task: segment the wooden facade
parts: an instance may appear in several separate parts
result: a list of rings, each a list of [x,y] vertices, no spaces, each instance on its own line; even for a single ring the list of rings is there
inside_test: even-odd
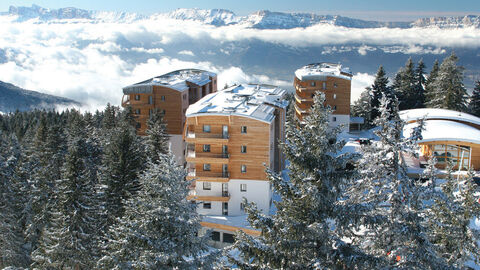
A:
[[[459,141],[436,141],[432,142],[428,142],[420,143],[422,155],[427,159],[433,156],[434,152],[433,147],[436,145],[449,145],[464,146],[469,148],[471,153],[470,153],[469,157],[464,157],[464,159],[468,158],[470,166],[475,170],[480,170],[480,144],[477,144]],[[441,169],[445,169],[445,164],[438,164],[435,166]],[[458,169],[458,166],[454,166],[453,169]]]
[[[295,98],[295,109],[297,118],[301,120],[304,116],[308,114],[310,109],[313,104],[313,97],[315,93],[320,92],[325,93],[325,105],[329,105],[333,110],[332,115],[350,115],[351,80],[339,77],[331,76],[326,76],[324,80],[301,80],[296,77],[294,78]]]
[[[210,81],[202,85],[197,85],[187,81],[186,84],[189,88],[180,90],[165,85],[165,86],[159,84],[151,83],[151,92],[146,93],[142,92],[125,94],[122,100],[122,107],[131,107],[137,123],[137,131],[139,135],[144,135],[147,128],[147,123],[149,116],[155,109],[164,114],[164,119],[167,125],[167,132],[172,135],[182,135],[185,122],[185,113],[189,105],[194,103],[206,95],[217,91],[217,77],[211,77]]]

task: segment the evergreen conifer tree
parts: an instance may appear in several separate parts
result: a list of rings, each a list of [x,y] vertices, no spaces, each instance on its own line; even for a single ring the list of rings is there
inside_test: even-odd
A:
[[[438,75],[440,65],[437,59],[435,61],[429,74],[429,75],[426,80],[425,85],[425,105],[430,108],[430,103],[434,98],[435,100],[435,93],[433,85],[433,83],[436,79]]]
[[[399,100],[399,109],[403,110],[415,108],[416,104],[418,101],[418,95],[416,87],[415,67],[411,58],[409,58],[404,68],[400,69],[395,78],[393,84],[393,88]]]
[[[158,158],[160,154],[167,154],[169,150],[169,136],[167,132],[167,128],[166,124],[163,120],[163,115],[156,110],[154,110],[147,123],[148,128],[146,131],[147,137],[146,135],[147,153],[148,157],[154,161]]]
[[[185,171],[176,164],[172,155],[160,155],[157,162],[149,161],[147,168],[140,176],[142,189],[138,195],[127,200],[123,217],[118,219],[118,223],[111,227],[105,255],[98,263],[99,267],[103,269],[211,269],[214,256],[202,254],[208,250],[206,243],[208,236],[200,237],[195,236],[200,228],[200,218],[196,212],[196,205],[186,200],[189,191],[188,187],[189,183],[185,179]]]
[[[337,207],[337,201],[341,195],[341,189],[351,176],[351,171],[346,170],[347,163],[351,162],[351,155],[338,153],[344,145],[344,141],[337,141],[338,129],[331,130],[328,126],[328,119],[331,109],[323,106],[325,97],[321,94],[315,96],[310,115],[305,118],[303,123],[299,123],[294,120],[292,113],[289,114],[286,131],[286,142],[283,146],[284,152],[290,163],[288,167],[290,180],[283,179],[280,175],[268,172],[269,177],[275,191],[281,196],[281,200],[275,203],[278,212],[271,216],[263,215],[253,204],[246,207],[250,224],[262,232],[260,237],[253,237],[241,232],[237,236],[237,240],[231,249],[237,249],[240,253],[238,257],[231,257],[232,263],[243,269],[346,269],[369,262],[362,255],[357,253],[355,248],[343,242],[332,228],[340,216],[347,214],[341,207]]]
[[[431,87],[430,99],[428,103],[428,107],[433,108],[441,108],[464,112],[466,111],[466,101],[467,93],[463,83],[464,74],[463,73],[464,68],[460,66],[457,66],[458,58],[453,52],[449,57],[445,58],[440,67],[437,75],[434,81],[428,86]]]
[[[456,269],[465,269],[467,261],[473,261],[478,265],[480,262],[480,248],[478,241],[480,238],[480,231],[476,228],[472,226],[472,220],[480,215],[480,203],[477,201],[479,196],[475,194],[478,190],[477,186],[472,182],[473,171],[469,172],[466,178],[456,179],[452,174],[451,165],[447,169],[448,172],[446,180],[441,186],[441,192],[437,192],[432,206],[431,211],[427,212],[428,216],[428,221],[431,234],[431,241],[435,244],[436,250],[442,258],[444,258],[450,266]]]
[[[364,118],[365,127],[369,128],[373,125],[371,117],[371,111],[372,113],[371,105],[372,91],[371,87],[367,87],[361,94],[359,99],[355,101],[353,105],[352,104],[351,112],[353,116],[362,117]]]
[[[380,104],[380,100],[382,96],[386,96],[387,98],[392,99],[395,95],[392,89],[389,85],[389,81],[387,77],[386,78],[386,73],[383,67],[384,66],[380,66],[377,72],[375,80],[371,87],[372,91],[371,98],[371,103],[370,107],[372,111],[371,112],[371,120],[373,121],[381,115],[378,109]],[[389,108],[390,110],[393,108]]]
[[[345,227],[346,236],[352,239],[352,243],[358,245],[368,254],[376,258],[376,268],[381,269],[395,268],[400,269],[443,269],[448,268],[446,262],[436,254],[434,247],[428,236],[428,229],[425,224],[424,209],[423,201],[429,199],[427,195],[431,194],[422,185],[407,176],[406,167],[401,160],[403,155],[414,152],[415,139],[420,139],[421,127],[417,128],[412,134],[411,138],[402,138],[403,124],[397,113],[397,104],[395,104],[393,114],[389,112],[387,98],[383,97],[380,107],[381,116],[377,119],[376,123],[379,128],[375,133],[380,140],[362,148],[362,157],[359,161],[359,179],[350,186],[347,195],[348,199],[344,203],[346,207],[350,207],[352,213],[341,225]]]
[[[99,226],[99,209],[93,184],[89,178],[90,174],[87,169],[88,149],[85,132],[85,126],[79,114],[73,111],[69,133],[69,147],[65,162],[62,169],[62,176],[57,182],[57,191],[55,198],[55,210],[52,215],[52,224],[46,229],[40,240],[40,245],[32,254],[33,268],[46,269],[91,269],[95,264],[95,258],[98,254]]]
[[[480,80],[478,81],[476,81],[475,86],[473,90],[469,105],[469,109],[470,113],[478,117],[480,117]]]
[[[420,59],[414,72],[415,84],[416,104],[415,102],[414,108],[424,108],[425,106],[425,84],[426,86],[425,69],[426,67],[423,61],[423,59]]]

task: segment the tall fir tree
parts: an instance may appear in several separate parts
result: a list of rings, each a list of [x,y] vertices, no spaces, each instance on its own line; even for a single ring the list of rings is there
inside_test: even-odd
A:
[[[253,237],[243,233],[237,234],[238,238],[232,248],[240,252],[239,256],[229,258],[233,263],[243,269],[347,269],[369,262],[362,255],[357,253],[355,248],[343,242],[336,232],[332,228],[340,216],[349,214],[337,206],[337,201],[341,196],[341,189],[351,176],[351,171],[346,170],[347,163],[352,162],[350,154],[341,154],[340,151],[344,145],[344,141],[337,141],[338,129],[329,130],[328,121],[331,109],[323,106],[325,98],[322,94],[314,96],[314,103],[310,115],[304,119],[304,123],[299,123],[294,120],[292,113],[289,114],[286,131],[286,142],[283,146],[284,153],[289,161],[288,170],[289,181],[268,170],[268,175],[275,191],[280,195],[281,200],[275,203],[277,210],[273,216],[263,215],[253,204],[246,207],[249,222],[256,229],[261,230],[261,236]]]
[[[461,66],[457,66],[458,58],[453,52],[449,57],[445,58],[440,67],[437,75],[434,81],[428,86],[431,87],[430,99],[426,106],[433,108],[439,108],[465,112],[467,108],[466,103],[467,93],[463,83],[464,76],[463,73],[464,68]]]
[[[389,81],[387,77],[386,78],[386,73],[383,67],[384,66],[380,66],[377,72],[376,77],[372,86],[371,87],[372,91],[371,98],[371,103],[370,107],[372,111],[371,112],[371,121],[376,121],[374,120],[381,115],[378,109],[380,104],[380,100],[382,96],[386,96],[387,98],[392,99],[395,95],[392,89],[389,85]],[[393,108],[389,108],[390,110]]]
[[[399,109],[402,110],[411,109],[415,108],[418,101],[418,95],[416,87],[415,71],[415,67],[411,58],[409,58],[404,67],[397,72],[395,79],[392,86],[399,100]]]
[[[457,178],[453,176],[451,166],[447,167],[447,176],[443,184],[440,185],[442,191],[436,192],[431,210],[427,212],[428,221],[430,230],[431,240],[434,244],[439,255],[446,260],[448,264],[456,269],[468,269],[467,262],[475,262],[476,266],[480,264],[480,246],[478,241],[480,240],[480,230],[472,225],[474,219],[480,216],[480,204],[478,201],[478,188],[473,181],[473,172],[469,170],[467,177]],[[436,180],[436,174],[432,178]]]
[[[438,76],[439,69],[440,65],[438,60],[435,60],[435,61],[425,83],[425,106],[429,108],[429,104],[435,97],[435,93],[433,85],[433,83],[436,79]]]
[[[196,211],[196,205],[187,200],[189,182],[185,181],[185,171],[175,163],[172,154],[160,154],[156,162],[150,161],[144,173],[140,175],[142,190],[136,196],[127,200],[123,217],[118,219],[118,223],[110,228],[106,255],[97,263],[101,269],[211,269],[216,253],[206,254],[209,249],[207,245],[208,235],[201,237],[195,236],[200,228],[200,218]]]
[[[476,81],[475,86],[473,90],[472,95],[470,99],[469,106],[469,112],[474,115],[478,117],[480,117],[480,80],[478,81]]]
[[[169,136],[167,132],[167,126],[163,119],[163,115],[155,109],[147,123],[146,137],[147,151],[147,155],[151,160],[156,161],[160,154],[167,154],[169,151]]]
[[[347,233],[345,237],[351,238],[354,244],[358,245],[368,254],[376,258],[376,269],[444,269],[448,267],[445,261],[436,254],[434,247],[428,236],[428,229],[425,225],[424,208],[423,201],[429,199],[427,195],[431,194],[419,183],[408,177],[405,165],[402,161],[402,155],[414,153],[415,140],[420,138],[421,127],[415,129],[410,138],[402,138],[403,126],[404,124],[398,116],[398,103],[394,102],[394,111],[390,113],[388,107],[389,100],[383,96],[380,107],[381,116],[377,119],[376,123],[379,128],[375,133],[380,139],[368,146],[362,147],[362,156],[358,162],[359,168],[359,179],[350,186],[344,204],[353,213],[341,223]]]
[[[136,193],[139,189],[138,173],[142,171],[144,156],[142,149],[140,140],[137,136],[134,128],[127,123],[123,122],[112,132],[110,132],[108,143],[105,147],[101,166],[98,172],[99,184],[99,194],[104,205],[106,218],[105,223],[105,229],[115,223],[116,219],[122,217],[125,210],[125,201]]]
[[[99,231],[100,218],[99,214],[100,210],[93,183],[89,178],[90,174],[87,168],[88,160],[88,146],[86,141],[85,124],[78,113],[73,112],[69,132],[69,142],[68,153],[62,168],[62,176],[57,182],[57,191],[55,198],[55,210],[52,215],[52,225],[46,229],[40,240],[40,245],[32,255],[33,262],[32,267],[40,269],[91,269],[95,264],[100,238]]]
[[[414,108],[424,108],[425,106],[425,84],[426,86],[425,70],[426,66],[422,59],[420,59],[414,72],[415,86],[414,85],[415,89],[416,102],[414,106]]]

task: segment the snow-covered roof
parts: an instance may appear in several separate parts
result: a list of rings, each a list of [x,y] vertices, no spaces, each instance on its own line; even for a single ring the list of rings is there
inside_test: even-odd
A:
[[[197,69],[181,69],[183,70],[178,70],[167,73],[129,86],[124,87],[123,90],[124,94],[141,93],[151,93],[153,88],[151,87],[154,85],[167,87],[175,90],[182,91],[188,89],[187,82],[192,83],[199,86],[203,86],[211,81],[211,78],[216,77],[215,73]]]
[[[444,141],[456,141],[480,144],[480,130],[474,127],[461,123],[452,121],[444,120],[426,120],[425,123],[425,130],[422,131],[422,135],[423,139],[418,141],[419,143],[423,142]],[[405,137],[409,137],[414,128],[418,126],[418,123],[412,123],[405,125],[403,134]]]
[[[284,98],[286,90],[274,86],[268,85],[248,84],[250,85],[241,85],[235,86],[207,95],[194,104],[190,105],[186,112],[186,117],[199,116],[207,114],[218,115],[235,115],[248,117],[270,123],[274,117],[275,106],[283,108],[287,108],[288,102]]]
[[[295,73],[296,77],[300,80],[324,80],[328,77],[336,77],[344,79],[351,80],[352,74],[348,67],[344,67],[340,64],[328,63],[313,63],[315,64],[310,64],[296,70]]]
[[[423,108],[425,109],[415,109],[400,111],[399,114],[402,120],[409,122],[416,121],[420,119],[425,118],[426,120],[430,119],[434,119],[453,120],[471,123],[473,124],[480,125],[480,118],[466,113],[444,109]]]

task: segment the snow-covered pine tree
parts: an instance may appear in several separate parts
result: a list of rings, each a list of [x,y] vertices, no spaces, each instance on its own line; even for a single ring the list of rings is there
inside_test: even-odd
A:
[[[57,193],[55,197],[55,210],[53,214],[52,224],[44,231],[38,248],[32,254],[33,263],[32,267],[36,269],[91,269],[95,264],[99,252],[98,248],[100,235],[99,225],[101,224],[99,217],[99,207],[92,180],[88,178],[90,174],[87,168],[88,152],[89,148],[86,141],[85,125],[78,113],[73,112],[70,122],[68,144],[68,152],[62,168],[62,177],[57,182]]]
[[[388,269],[392,268],[409,269],[445,269],[447,266],[443,259],[438,257],[428,235],[428,230],[425,226],[425,220],[423,215],[425,195],[432,192],[426,192],[426,188],[419,183],[408,177],[405,165],[402,161],[402,154],[413,154],[414,139],[419,137],[419,129],[414,130],[412,138],[402,138],[404,122],[398,116],[398,103],[394,102],[394,112],[390,113],[388,107],[389,100],[383,96],[379,110],[382,115],[375,121],[379,129],[374,132],[379,137],[379,141],[375,141],[371,145],[362,147],[362,158],[358,161],[359,177],[348,189],[347,198],[344,202],[345,207],[350,208],[351,213],[341,224],[347,234],[344,236],[352,239],[352,243],[361,247],[368,254],[377,258],[375,268]]]
[[[478,117],[480,117],[480,80],[478,80],[477,82],[476,80],[475,86],[473,90],[469,105],[469,112],[474,115]]]
[[[141,146],[141,142],[136,133],[135,129],[129,123],[121,122],[117,128],[109,132],[109,139],[105,140],[107,143],[104,148],[104,153],[102,159],[102,164],[98,172],[99,186],[99,194],[104,207],[106,217],[105,224],[105,229],[115,223],[116,219],[123,216],[125,208],[124,202],[139,190],[139,186],[138,173],[142,171],[143,166],[144,154]]]
[[[457,66],[458,58],[453,52],[449,57],[445,58],[440,67],[436,78],[429,86],[432,92],[428,103],[428,107],[433,108],[438,108],[449,109],[451,110],[465,112],[467,108],[466,103],[467,93],[463,83],[464,76],[463,73],[464,68],[461,66]]]
[[[33,171],[27,172],[28,176],[29,187],[27,195],[29,200],[26,206],[28,213],[26,213],[26,239],[30,246],[32,251],[36,249],[39,239],[41,239],[45,228],[49,226],[51,221],[55,199],[56,188],[55,181],[61,178],[61,172],[60,170],[65,154],[64,150],[65,144],[63,131],[59,125],[53,124],[47,125],[47,118],[42,114],[33,143],[31,153],[28,157],[28,164],[26,168],[30,168]]]
[[[16,190],[17,186],[14,182],[15,169],[20,156],[19,147],[16,141],[13,137],[7,136],[0,130],[0,268],[4,268],[9,266],[14,267],[24,267],[28,266],[28,258],[23,247],[24,243],[22,227],[20,221],[21,211],[24,205]]]
[[[163,120],[163,116],[158,110],[154,110],[149,119],[147,123],[147,128],[146,132],[147,156],[154,161],[158,160],[159,154],[167,154],[169,150],[169,136],[167,132],[167,125]]]
[[[372,89],[371,94],[371,100],[370,98],[371,103],[370,107],[372,111],[371,112],[371,122],[381,115],[378,109],[380,104],[380,99],[384,96],[390,99],[394,99],[395,93],[389,85],[389,81],[387,77],[386,78],[386,73],[383,67],[384,66],[380,66],[377,72],[375,80],[371,88]],[[393,108],[388,108],[391,110]]]
[[[243,269],[346,269],[358,267],[367,261],[362,255],[357,253],[355,248],[343,242],[337,235],[333,228],[340,216],[348,214],[342,208],[337,206],[337,201],[341,196],[341,189],[351,176],[353,172],[346,169],[348,163],[353,161],[350,154],[341,154],[340,151],[344,145],[344,141],[337,141],[338,128],[331,130],[328,125],[331,109],[323,105],[325,98],[323,94],[315,95],[310,115],[305,118],[303,123],[296,122],[291,112],[289,113],[286,130],[286,142],[283,146],[283,150],[289,162],[288,169],[289,180],[284,179],[280,176],[268,170],[268,175],[274,189],[280,196],[281,200],[275,203],[277,211],[273,216],[262,215],[253,204],[247,206],[248,219],[251,225],[262,232],[260,237],[253,237],[241,232],[237,236],[237,240],[231,249],[239,251],[239,255],[230,257],[231,262]]]
[[[480,217],[480,204],[478,201],[478,187],[472,181],[473,172],[469,171],[466,178],[459,179],[453,176],[451,166],[448,166],[447,171],[448,173],[444,183],[440,185],[441,187],[441,192],[436,192],[435,200],[431,208],[427,213],[431,240],[435,245],[437,253],[446,260],[448,264],[456,269],[463,269],[467,268],[466,262],[473,261],[476,265],[480,265],[480,246],[478,242],[480,239],[480,230],[474,224],[474,218]]]
[[[414,72],[415,84],[415,88],[416,102],[414,106],[414,108],[424,108],[425,106],[425,84],[426,86],[425,69],[426,67],[423,61],[423,59],[420,59]]]
[[[189,182],[185,181],[185,171],[175,163],[173,156],[170,152],[166,155],[160,155],[157,162],[149,161],[146,170],[140,175],[142,190],[133,198],[127,199],[124,216],[118,219],[118,223],[110,228],[105,256],[98,262],[98,266],[103,269],[211,269],[215,253],[205,255],[209,248],[206,244],[209,236],[197,237],[197,233],[200,228],[200,218],[196,212],[196,205],[186,200],[188,193]]]
[[[430,102],[435,99],[435,90],[433,86],[433,83],[436,79],[438,75],[440,65],[438,60],[435,60],[435,61],[425,83],[425,106],[429,108],[431,108],[430,106]]]
[[[415,67],[411,58],[409,58],[404,67],[400,69],[397,73],[394,81],[392,86],[399,100],[399,110],[414,109],[418,100],[418,95],[416,87]]]
[[[372,91],[371,87],[367,87],[361,94],[359,99],[355,101],[351,108],[351,112],[353,116],[363,117],[364,119],[365,127],[369,128],[373,125],[371,117],[371,110],[372,112],[371,105]]]

